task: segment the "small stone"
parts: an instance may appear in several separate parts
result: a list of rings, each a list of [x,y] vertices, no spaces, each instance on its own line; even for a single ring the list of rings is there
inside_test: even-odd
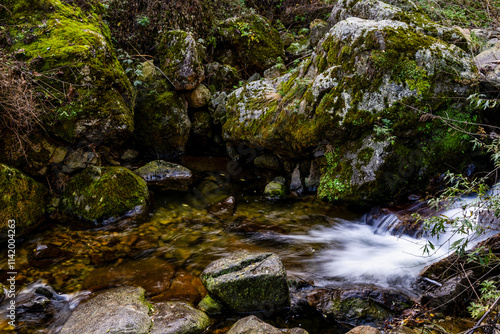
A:
[[[200,108],[206,106],[209,102],[211,98],[211,94],[209,90],[205,85],[201,84],[194,89],[194,90],[187,93],[186,94],[186,99],[190,108]]]
[[[220,202],[214,205],[209,209],[209,213],[220,219],[226,219],[231,217],[234,213],[236,206],[236,202],[234,197],[232,196],[231,196]]]
[[[299,165],[297,165],[294,170],[291,177],[290,187],[290,191],[295,192],[299,195],[301,195],[304,189],[301,179],[301,175]]]
[[[287,71],[285,64],[279,63],[264,71],[264,76],[265,78],[269,78],[271,79],[279,77]]]
[[[153,60],[149,60],[144,62],[140,65],[140,68],[142,72],[140,76],[139,75],[138,80],[145,82],[147,82],[151,81],[155,78],[156,74],[156,68],[154,64]]]
[[[266,185],[264,192],[264,195],[268,197],[273,198],[285,197],[286,195],[286,182],[285,178],[281,177],[276,177],[275,179]]]
[[[139,156],[139,152],[135,150],[131,149],[127,149],[123,154],[122,153],[121,160],[126,161],[130,161],[135,159]]]
[[[279,158],[272,154],[265,154],[255,158],[253,162],[256,167],[259,168],[267,169],[277,171],[281,170],[281,166]]]
[[[299,328],[285,329],[279,329],[275,327],[268,324],[262,320],[252,315],[253,316],[246,317],[240,320],[234,324],[227,334],[308,334],[308,332],[303,329]]]
[[[220,303],[209,295],[206,295],[200,302],[197,307],[204,312],[208,313],[209,314],[220,314],[223,307]]]
[[[185,303],[181,302],[168,302],[164,303],[158,303],[153,305],[154,310],[155,310],[152,316],[153,322],[153,326],[150,333],[153,334],[192,334],[203,333],[210,324],[210,319],[204,312],[197,310]]]

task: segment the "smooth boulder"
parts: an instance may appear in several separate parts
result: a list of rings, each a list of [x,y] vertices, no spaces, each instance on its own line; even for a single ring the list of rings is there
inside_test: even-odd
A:
[[[200,275],[202,281],[209,293],[211,295],[226,305],[231,310],[237,312],[245,312],[262,311],[282,309],[290,305],[290,301],[285,269],[278,256],[272,253],[257,253],[239,252],[215,261],[209,264]]]
[[[201,333],[209,326],[211,322],[209,318],[205,313],[194,308],[183,302],[167,302],[163,303],[153,304],[154,312],[152,316],[153,324],[150,334],[194,334]]]
[[[226,334],[307,334],[308,332],[303,329],[299,328],[285,329],[279,329],[275,327],[268,324],[255,316],[248,316],[236,322],[233,326]]]
[[[148,314],[149,308],[144,295],[144,289],[137,287],[120,287],[107,291],[92,298],[88,301],[78,306],[64,325],[60,333],[63,334],[122,334],[126,333],[143,334],[148,334],[152,324],[151,319]]]

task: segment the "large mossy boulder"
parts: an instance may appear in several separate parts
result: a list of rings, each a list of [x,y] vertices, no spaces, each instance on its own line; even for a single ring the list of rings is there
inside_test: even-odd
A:
[[[183,153],[190,134],[191,126],[191,122],[188,116],[187,106],[187,102],[180,94],[175,91],[166,90],[166,83],[154,83],[159,87],[141,98],[137,105],[135,112],[135,121],[136,129],[133,136],[146,155],[155,158],[169,158]]]
[[[42,185],[20,171],[16,169],[0,163],[0,231],[1,236],[0,240],[5,238],[9,228],[8,220],[15,220],[15,229],[16,237],[32,228],[43,219],[45,212],[47,202],[46,197],[48,190]]]
[[[79,174],[75,175],[68,183],[65,189],[61,202],[62,210],[71,215],[90,221],[99,221],[114,219],[129,214],[137,214],[142,213],[146,210],[149,200],[149,194],[146,182],[127,168],[119,167],[89,167]]]
[[[290,301],[285,269],[278,256],[271,253],[257,253],[239,252],[213,262],[208,265],[200,275],[202,281],[211,296],[225,304],[231,310],[237,312],[272,311],[285,308],[290,305]]]
[[[150,333],[150,329],[152,322],[149,316],[149,306],[145,299],[145,293],[144,289],[137,287],[121,287],[106,291],[92,298],[88,301],[79,305],[73,312],[60,331],[61,334],[87,333],[103,334],[110,333],[123,333],[146,334]]]
[[[181,30],[167,31],[162,37],[158,49],[158,54],[161,64],[161,68],[165,74],[173,84],[176,90],[194,90],[205,78],[202,55],[199,50],[199,47],[195,39],[193,34]]]
[[[284,48],[278,31],[270,25],[266,18],[256,14],[251,14],[241,17],[235,17],[225,20],[219,27],[219,32],[221,43],[217,45],[219,54],[224,50],[230,50],[233,54],[231,61],[233,66],[244,67],[248,73],[257,72],[261,73],[268,68],[279,62],[279,58],[284,59]]]
[[[79,7],[60,0],[7,0],[0,14],[9,36],[10,47],[6,50],[14,53],[16,58],[27,63],[30,73],[34,73],[35,89],[46,97],[46,107],[51,109],[53,116],[44,120],[44,126],[59,137],[71,143],[83,140],[95,142],[118,143],[124,142],[134,129],[133,114],[135,94],[131,84],[118,60],[112,45],[109,29],[101,18],[104,8],[99,2],[89,2],[88,8],[84,11]]]
[[[451,129],[439,117],[456,118],[460,121],[475,121],[478,115],[465,107],[465,101],[472,91],[469,83],[477,74],[476,67],[467,53],[458,47],[425,34],[404,22],[388,20],[376,21],[350,17],[334,25],[317,47],[310,59],[304,61],[296,71],[273,80],[265,79],[249,83],[231,93],[227,99],[223,137],[233,146],[242,143],[274,152],[281,157],[295,159],[309,157],[320,147],[327,152],[328,165],[324,168],[319,193],[321,198],[331,201],[382,201],[399,194],[424,188],[431,177],[448,169],[443,163],[451,163],[459,169],[469,163],[467,136]]]
[[[164,303],[158,303],[153,305],[154,311],[152,315],[153,323],[150,334],[194,334],[203,333],[211,323],[210,318],[203,312],[196,309],[184,302],[168,302]]]

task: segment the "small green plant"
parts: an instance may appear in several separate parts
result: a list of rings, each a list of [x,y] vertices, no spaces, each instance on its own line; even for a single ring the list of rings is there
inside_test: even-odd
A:
[[[477,302],[472,302],[467,309],[470,313],[473,318],[478,319],[484,315],[494,304],[500,296],[500,292],[494,282],[488,280],[481,283],[480,291],[481,295]]]
[[[376,136],[382,137],[386,137],[386,140],[390,142],[392,144],[396,143],[395,142],[396,137],[392,135],[392,121],[385,118],[381,120],[381,124],[379,123],[374,124],[374,132]]]
[[[250,26],[247,22],[243,22],[240,21],[236,22],[236,26],[240,33],[241,37],[247,38],[247,42],[250,46],[251,43],[259,43],[259,39],[255,31],[252,30]]]
[[[143,27],[147,27],[145,26],[149,25],[150,21],[149,17],[145,15],[141,15],[137,17],[136,22],[139,26]]]

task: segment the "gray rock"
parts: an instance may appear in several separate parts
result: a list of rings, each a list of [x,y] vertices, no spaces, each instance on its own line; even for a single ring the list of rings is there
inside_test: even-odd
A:
[[[202,62],[202,56],[199,51],[197,43],[192,33],[179,30],[166,32],[162,37],[158,48],[158,52],[161,62],[161,68],[174,85],[176,90],[193,90],[205,79],[204,69]]]
[[[146,181],[148,185],[158,187],[167,190],[167,189],[174,190],[187,191],[190,185],[193,181],[193,176],[190,170],[180,165],[160,160],[156,160],[150,162],[134,171],[137,175]]]
[[[489,49],[482,52],[474,58],[477,67],[481,75],[482,80],[500,89],[500,43]]]
[[[267,169],[277,171],[281,170],[281,166],[279,158],[272,154],[265,154],[255,158],[253,162],[256,167],[259,168]]]
[[[306,189],[311,192],[315,192],[317,189],[320,183],[321,173],[321,168],[317,160],[321,160],[320,159],[316,159],[316,160],[311,161],[310,169],[309,171],[309,175],[305,178],[304,183]]]
[[[183,302],[167,302],[165,303],[158,303],[153,305],[154,311],[153,316],[152,314],[153,324],[150,334],[193,334],[202,333],[210,324],[210,319],[205,313],[194,308]]]
[[[121,160],[126,161],[130,161],[136,159],[139,155],[140,154],[138,151],[130,149],[128,149],[122,154],[121,159]]]
[[[144,289],[136,287],[121,287],[113,289],[107,291],[94,297],[87,302],[83,303],[78,306],[64,325],[60,333],[63,334],[123,334],[127,333],[134,334],[148,334],[152,323],[148,314],[149,308],[144,299]]]
[[[324,21],[319,19],[315,19],[314,21],[310,23],[310,46],[314,48],[325,35],[328,31],[328,23]]]
[[[290,301],[285,269],[278,256],[271,253],[257,253],[239,252],[213,262],[208,265],[200,275],[202,281],[210,294],[229,307],[232,311],[239,312],[247,312],[273,310],[281,309],[290,305]]]
[[[299,195],[303,192],[304,188],[301,179],[301,175],[299,165],[297,165],[294,170],[291,177],[290,187],[290,191],[295,192]]]
[[[209,103],[208,109],[213,119],[215,125],[216,124],[224,124],[226,119],[226,109],[227,93],[223,92],[222,92],[218,94],[214,94],[214,95]]]
[[[370,326],[358,326],[346,333],[349,334],[382,334],[378,329]]]
[[[186,99],[190,108],[200,108],[206,106],[209,102],[211,98],[211,94],[209,90],[205,85],[201,84],[202,85],[197,86],[194,90],[187,93],[186,94]]]
[[[88,150],[78,149],[69,154],[66,158],[64,164],[63,168],[63,172],[68,173],[72,173],[76,171],[82,170],[90,166],[95,166],[99,164],[99,160],[98,156],[94,151]]]
[[[244,318],[235,323],[231,329],[229,330],[227,334],[307,334],[308,332],[303,329],[299,328],[287,329],[279,329],[268,324],[262,320],[253,315]]]
[[[264,195],[270,198],[274,198],[285,197],[286,195],[286,182],[285,178],[281,177],[277,177],[267,184],[264,191]]]

